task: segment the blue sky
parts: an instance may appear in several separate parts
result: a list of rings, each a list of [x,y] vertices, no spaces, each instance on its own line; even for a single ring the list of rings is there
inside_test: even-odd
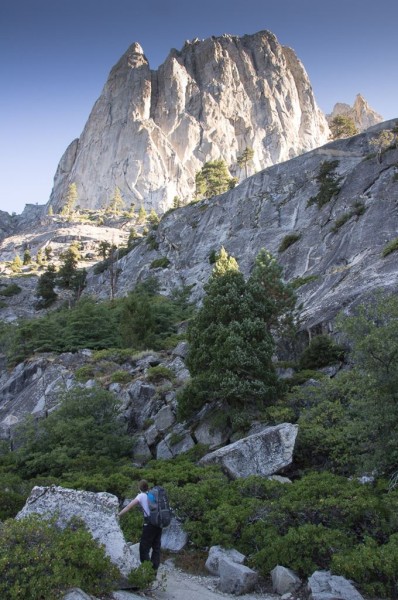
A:
[[[276,35],[280,43],[293,48],[307,70],[318,105],[327,114],[337,102],[353,103],[357,93],[361,93],[373,108],[386,119],[398,118],[397,38],[398,6],[397,0],[256,0],[138,0],[0,0],[0,169],[1,183],[0,210],[20,213],[26,203],[44,204],[48,201],[57,164],[68,144],[81,133],[94,103],[101,91],[111,68],[134,40],[141,44],[152,68],[156,69],[165,59],[171,48],[181,49],[185,40],[223,34],[244,35],[267,29]]]

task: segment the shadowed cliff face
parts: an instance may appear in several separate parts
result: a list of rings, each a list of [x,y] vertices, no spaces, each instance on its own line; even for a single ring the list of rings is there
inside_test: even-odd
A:
[[[398,283],[398,263],[396,251],[383,258],[382,253],[387,244],[398,237],[398,183],[397,178],[398,150],[393,146],[379,158],[373,154],[370,142],[384,129],[393,129],[394,121],[388,121],[352,138],[336,141],[286,162],[271,167],[249,178],[230,192],[174,211],[164,218],[155,234],[158,250],[152,250],[144,240],[117,264],[122,269],[118,282],[118,294],[123,295],[139,281],[153,275],[159,279],[165,294],[182,285],[192,286],[192,299],[199,300],[212,269],[209,259],[210,253],[223,245],[237,259],[244,274],[248,274],[260,249],[264,247],[273,253],[284,268],[286,280],[312,277],[298,289],[299,303],[303,303],[302,314],[304,326],[311,328],[321,323],[328,326],[339,310],[361,300],[377,288],[396,290]],[[335,175],[340,178],[338,194],[321,207],[308,201],[320,191],[319,173],[322,163],[336,161]],[[90,275],[87,292],[107,296],[106,278]],[[151,262],[158,257],[167,257],[170,262],[167,268],[150,269]],[[296,241],[282,251],[278,251],[286,237],[293,235]]]
[[[78,190],[78,203],[84,208],[97,208],[110,200],[116,186],[120,188],[126,207],[133,203],[162,212],[171,206],[176,195],[185,203],[192,199],[196,172],[208,161],[223,158],[229,167],[232,175],[242,179],[245,173],[236,164],[237,157],[248,147],[254,148],[254,161],[249,167],[249,174],[302,153],[326,142],[329,130],[326,119],[317,107],[305,69],[292,50],[281,46],[273,34],[265,31],[241,37],[225,36],[186,43],[181,51],[173,50],[157,71],[152,71],[139,44],[133,44],[113,68],[101,94],[94,106],[80,139],[72,142],[59,163],[50,202],[56,210],[63,204],[69,183],[75,182]]]

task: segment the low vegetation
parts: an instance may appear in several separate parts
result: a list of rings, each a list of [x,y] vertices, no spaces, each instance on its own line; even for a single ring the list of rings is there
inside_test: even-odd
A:
[[[37,424],[28,420],[20,429],[13,451],[4,441],[0,446],[0,518],[3,522],[0,544],[0,565],[8,590],[23,589],[29,576],[31,598],[57,598],[61,590],[57,573],[62,573],[62,585],[83,587],[88,593],[104,594],[115,576],[96,547],[88,547],[83,527],[66,532],[62,542],[73,565],[62,563],[55,574],[59,533],[54,526],[31,521],[23,528],[13,520],[34,485],[58,484],[64,487],[117,494],[121,503],[135,493],[137,479],[166,486],[172,504],[190,539],[190,551],[203,555],[205,549],[214,544],[236,548],[248,556],[248,563],[266,577],[276,564],[283,564],[305,578],[318,568],[351,578],[364,594],[386,598],[397,597],[398,463],[398,301],[396,297],[376,296],[349,316],[337,319],[336,339],[326,335],[316,335],[304,349],[298,343],[290,380],[277,380],[273,359],[277,337],[296,343],[294,323],[294,292],[281,279],[281,269],[269,252],[261,251],[249,279],[242,276],[235,260],[222,249],[218,254],[202,306],[194,315],[187,301],[187,289],[169,299],[159,296],[155,279],[138,286],[127,298],[106,304],[82,299],[74,308],[57,311],[44,318],[3,327],[1,339],[11,364],[44,347],[51,352],[90,347],[94,350],[90,362],[79,368],[79,377],[124,383],[130,378],[129,365],[152,349],[176,340],[178,321],[190,319],[187,336],[190,342],[188,361],[192,377],[177,400],[181,416],[191,416],[208,401],[222,401],[223,410],[213,416],[243,436],[254,419],[270,425],[288,421],[299,425],[293,465],[284,472],[293,482],[288,485],[254,476],[231,482],[218,466],[198,466],[198,460],[208,449],[200,444],[172,461],[150,460],[143,468],[131,464],[132,439],[121,416],[117,397],[100,387],[72,389],[62,397],[60,407]],[[128,541],[137,542],[142,518],[138,511],[130,511],[120,523]],[[173,373],[162,365],[147,368],[147,378],[157,384],[173,385]],[[137,585],[147,586],[145,571],[130,575]],[[42,539],[54,540],[43,548],[43,561],[35,560]],[[318,370],[334,364],[334,378]],[[7,590],[2,597],[19,597]],[[176,444],[181,440],[175,434],[170,442]],[[46,560],[48,577],[42,577]],[[14,568],[17,561],[27,569]],[[339,371],[341,364],[352,366]]]
[[[335,160],[331,161],[325,161],[321,163],[319,174],[316,179],[320,186],[319,193],[308,200],[307,207],[316,204],[320,209],[334,197],[337,196],[340,190],[340,183],[342,178],[338,176],[335,172],[339,164],[339,160]]]

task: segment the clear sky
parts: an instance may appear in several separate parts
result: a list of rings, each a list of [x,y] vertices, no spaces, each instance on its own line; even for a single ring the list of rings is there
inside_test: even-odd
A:
[[[153,70],[165,60],[171,48],[181,49],[185,40],[223,34],[242,35],[268,30],[274,33],[281,44],[291,47],[303,63],[309,76],[318,106],[328,114],[336,102],[354,103],[356,93],[361,93],[373,108],[386,119],[398,118],[398,47],[397,40],[398,0],[239,0],[35,0],[0,0],[0,167],[1,183],[0,210],[20,213],[26,203],[44,204],[48,201],[57,165],[64,151],[71,141],[80,135],[94,103],[101,92],[111,68],[133,42],[140,42]]]

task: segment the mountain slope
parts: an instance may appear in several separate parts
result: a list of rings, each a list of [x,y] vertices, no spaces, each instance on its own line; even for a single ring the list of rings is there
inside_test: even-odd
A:
[[[396,252],[382,257],[384,247],[398,236],[398,183],[397,178],[398,150],[394,145],[379,158],[372,151],[371,142],[381,131],[394,128],[395,123],[391,121],[376,126],[364,133],[348,139],[336,141],[288,161],[269,168],[249,178],[230,192],[174,211],[164,217],[149,244],[143,239],[119,264],[118,294],[123,295],[139,281],[153,275],[158,278],[165,294],[182,285],[191,286],[193,299],[200,300],[212,268],[208,257],[223,245],[238,261],[242,271],[248,274],[260,249],[264,246],[275,255],[283,266],[287,280],[311,277],[298,290],[305,327],[327,326],[341,308],[361,299],[377,288],[396,289],[398,282],[398,264]],[[324,163],[335,163],[335,176],[340,178],[338,194],[320,208],[309,200],[319,193],[321,184],[317,179]],[[105,274],[98,277],[90,274],[87,291],[104,298],[108,294]],[[159,258],[168,258],[168,268],[151,268],[152,261]],[[294,242],[286,250],[279,252],[282,243],[287,245],[292,234]]]

